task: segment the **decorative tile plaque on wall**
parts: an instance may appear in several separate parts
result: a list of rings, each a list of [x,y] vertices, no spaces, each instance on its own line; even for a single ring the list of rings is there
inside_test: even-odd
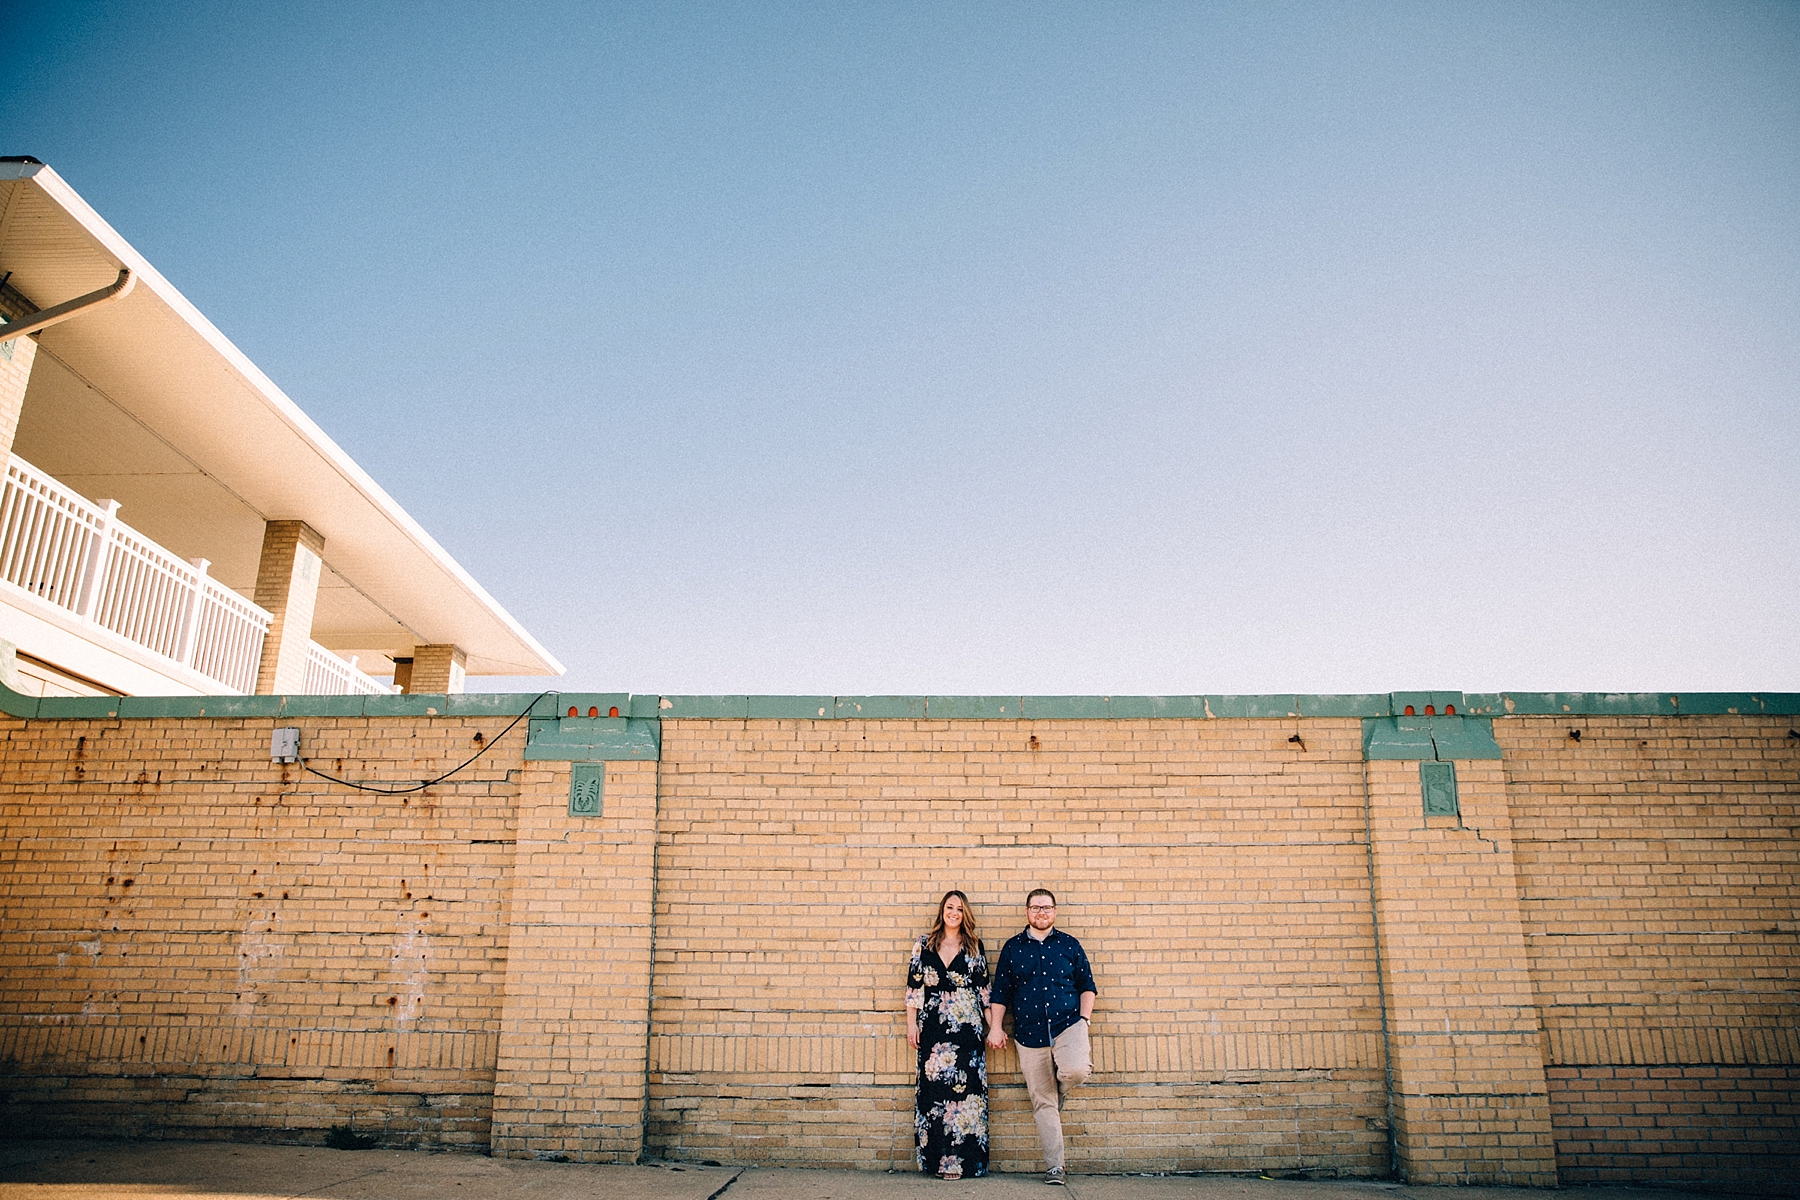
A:
[[[1458,815],[1459,811],[1454,762],[1420,762],[1420,775],[1424,815]]]
[[[573,762],[571,766],[571,778],[569,810],[570,816],[595,817],[602,815],[605,764],[601,762]]]

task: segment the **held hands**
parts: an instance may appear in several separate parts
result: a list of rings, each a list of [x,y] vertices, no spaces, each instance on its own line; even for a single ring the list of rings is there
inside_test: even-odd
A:
[[[1003,1028],[996,1022],[991,1026],[986,1038],[986,1045],[991,1049],[999,1050],[1006,1045],[1008,1038]]]

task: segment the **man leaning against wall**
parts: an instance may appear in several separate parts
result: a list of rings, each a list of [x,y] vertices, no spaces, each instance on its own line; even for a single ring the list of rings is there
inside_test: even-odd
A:
[[[1078,939],[1054,928],[1057,899],[1047,888],[1032,889],[1026,900],[1027,927],[1007,941],[992,979],[988,1046],[997,1050],[1007,1043],[1001,1021],[1010,1009],[1013,1014],[1013,1033],[1046,1163],[1045,1184],[1064,1184],[1065,1160],[1061,1108],[1071,1090],[1091,1075],[1090,1025],[1096,990],[1088,959]]]

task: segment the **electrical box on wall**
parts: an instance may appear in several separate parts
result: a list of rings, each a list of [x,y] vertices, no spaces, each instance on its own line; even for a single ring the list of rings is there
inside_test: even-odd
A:
[[[1424,815],[1459,815],[1454,762],[1420,762],[1420,775]]]
[[[294,727],[281,727],[273,729],[271,735],[270,752],[272,761],[283,763],[293,763],[299,760],[299,729]]]

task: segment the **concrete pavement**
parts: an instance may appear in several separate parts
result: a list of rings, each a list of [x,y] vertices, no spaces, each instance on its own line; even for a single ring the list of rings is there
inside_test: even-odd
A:
[[[0,1148],[0,1200],[377,1200],[737,1200],[1047,1200],[1058,1195],[1074,1200],[1400,1200],[1424,1190],[1376,1181],[1282,1181],[1230,1176],[1073,1176],[1061,1192],[1046,1188],[1037,1175],[1004,1175],[949,1184],[915,1174],[697,1166],[686,1164],[597,1166],[500,1159],[468,1154],[169,1141],[139,1142],[60,1140],[11,1142]],[[1518,1189],[1468,1187],[1428,1190],[1433,1200],[1533,1200],[1545,1193]],[[1646,1200],[1644,1191],[1619,1188],[1583,1188],[1579,1200]]]

